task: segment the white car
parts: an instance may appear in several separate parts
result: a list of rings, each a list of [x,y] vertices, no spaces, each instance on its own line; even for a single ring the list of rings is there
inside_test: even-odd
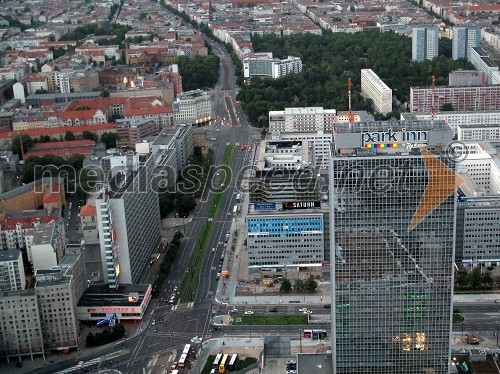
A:
[[[216,249],[214,246],[211,251],[213,253],[217,252],[216,251]]]
[[[307,310],[307,308],[303,308],[299,309],[299,312],[306,312]]]
[[[238,309],[236,308],[234,308],[229,312],[234,313],[238,313]]]
[[[246,312],[245,310],[244,315],[252,315],[255,313],[253,311],[249,310],[247,311]]]
[[[153,319],[151,323],[151,324],[153,327],[156,323],[155,319]]]
[[[307,310],[303,311],[303,313],[309,315],[313,313],[311,310]]]

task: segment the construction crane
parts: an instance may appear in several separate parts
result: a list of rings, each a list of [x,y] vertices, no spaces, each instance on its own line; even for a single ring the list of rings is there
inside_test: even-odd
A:
[[[436,76],[433,75],[432,78],[432,85],[431,83],[432,91],[431,110],[431,125],[432,127],[434,123],[435,113],[435,93],[436,83],[435,85]]]
[[[352,111],[351,89],[352,85],[352,79],[350,78],[348,78],[348,104],[349,112],[348,116],[349,120],[349,124],[350,128],[351,126],[354,121],[354,117]]]

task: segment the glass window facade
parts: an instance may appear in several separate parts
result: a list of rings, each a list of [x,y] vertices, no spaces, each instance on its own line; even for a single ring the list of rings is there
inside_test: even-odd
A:
[[[420,152],[384,154],[362,157],[345,156],[334,151],[330,162],[331,246],[333,291],[332,326],[332,345],[335,373],[411,373],[424,372],[447,373],[450,344],[451,318],[451,301],[453,281],[455,194],[453,193],[410,231],[410,225],[429,183],[429,173]],[[446,187],[454,184],[454,177],[439,176],[443,186],[433,190],[432,201],[440,201],[441,197],[447,196]],[[443,162],[453,168],[450,162],[436,148],[431,151]],[[438,168],[431,173],[440,173]]]

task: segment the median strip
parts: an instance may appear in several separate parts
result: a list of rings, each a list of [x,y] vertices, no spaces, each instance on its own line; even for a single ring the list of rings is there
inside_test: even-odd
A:
[[[221,206],[221,202],[224,192],[216,192],[211,200],[210,207],[208,214],[208,220],[203,224],[193,250],[187,271],[181,283],[180,290],[180,302],[194,302],[199,285],[201,268],[208,245],[210,241],[209,240],[213,233],[214,227],[213,219],[217,216]],[[223,161],[224,165],[228,167],[232,165],[236,151],[236,145],[227,145],[224,152]],[[221,184],[225,186],[228,175],[221,173]]]

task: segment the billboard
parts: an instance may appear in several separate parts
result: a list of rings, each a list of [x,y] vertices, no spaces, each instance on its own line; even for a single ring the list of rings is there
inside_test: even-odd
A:
[[[273,203],[254,203],[254,208],[255,210],[272,211],[276,210],[276,203],[272,202]]]
[[[283,205],[283,210],[306,209],[321,208],[321,202],[319,201],[306,201],[304,202],[284,202]]]

